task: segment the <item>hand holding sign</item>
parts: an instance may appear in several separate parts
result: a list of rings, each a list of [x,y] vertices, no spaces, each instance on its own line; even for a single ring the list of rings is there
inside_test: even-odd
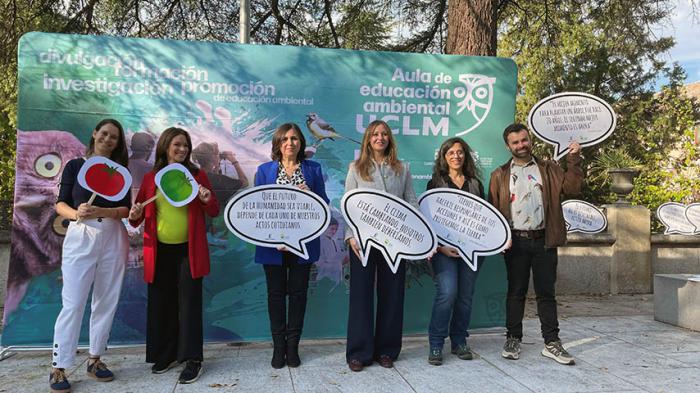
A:
[[[419,202],[421,210],[430,222],[436,233],[437,237],[441,243],[455,248],[461,258],[475,271],[477,270],[477,256],[482,255],[494,255],[506,249],[507,243],[511,236],[510,229],[507,221],[500,212],[487,202],[480,198],[464,191],[446,188],[439,188],[428,191],[422,195]]]
[[[360,255],[362,264],[366,267],[370,247],[374,247],[381,252],[391,268],[392,272],[396,273],[402,258],[414,260],[428,258],[437,247],[437,239],[428,222],[418,210],[403,200],[390,194],[377,190],[359,188],[346,193],[341,200],[341,211],[348,224],[353,230],[359,243]]]
[[[78,218],[77,222],[80,222],[82,217],[86,217],[92,214],[90,208],[96,196],[98,195],[107,200],[115,202],[122,200],[130,188],[132,180],[129,170],[117,163],[105,157],[99,156],[93,156],[86,160],[79,171],[77,179],[80,186],[93,193],[85,206],[80,206],[78,210]]]
[[[591,146],[601,142],[608,138],[615,129],[616,121],[616,116],[611,106],[601,99],[590,94],[575,92],[565,92],[550,96],[535,104],[528,115],[528,123],[532,132],[545,142],[554,145],[555,149],[554,157],[557,161],[570,151],[574,153],[571,142],[579,142],[581,147]]]
[[[258,246],[283,248],[305,259],[310,258],[305,244],[320,236],[328,227],[331,215],[329,207],[321,197],[309,191],[303,191],[296,187],[274,184],[255,187],[236,194],[226,205],[224,217],[228,229],[242,240]]]
[[[597,207],[587,202],[579,200],[568,200],[562,203],[562,208],[567,231],[568,232],[595,233],[602,232],[607,226],[607,217]]]

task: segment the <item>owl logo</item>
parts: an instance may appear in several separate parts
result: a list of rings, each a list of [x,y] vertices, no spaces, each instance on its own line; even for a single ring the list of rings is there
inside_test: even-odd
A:
[[[485,119],[490,111],[493,100],[493,86],[497,79],[479,74],[459,74],[459,81],[463,83],[464,87],[458,87],[454,89],[454,95],[458,98],[464,98],[457,104],[458,108],[457,114],[462,113],[465,109],[471,113],[476,122],[470,127],[456,134],[457,137],[468,133],[480,125]]]

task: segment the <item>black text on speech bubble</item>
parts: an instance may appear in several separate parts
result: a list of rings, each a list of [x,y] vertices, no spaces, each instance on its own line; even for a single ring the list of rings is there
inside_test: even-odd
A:
[[[598,97],[589,94],[577,92],[564,92],[547,97],[535,104],[528,115],[528,123],[532,132],[539,138],[555,147],[554,159],[558,160],[568,153],[568,146],[573,142],[578,142],[583,147],[591,146],[600,143],[611,135],[615,128],[616,122],[616,116],[611,106],[606,102]]]
[[[361,188],[347,192],[341,200],[341,211],[347,223],[353,231],[359,242],[363,266],[366,266],[370,247],[374,247],[382,253],[393,272],[397,272],[401,259],[417,260],[426,258],[431,255],[437,244],[437,239],[428,222],[418,210],[400,198],[378,190]]]
[[[242,240],[258,246],[269,247],[275,247],[284,246],[291,252],[305,259],[309,258],[306,243],[320,236],[327,228],[330,222],[330,209],[323,199],[312,192],[304,191],[292,186],[278,185],[265,185],[248,189],[237,194],[227,203],[224,216],[226,224],[229,230]]]
[[[445,245],[451,246],[457,249],[462,258],[472,270],[477,271],[477,257],[481,255],[494,255],[504,250],[511,234],[508,222],[498,210],[486,201],[474,195],[461,190],[446,188],[436,188],[428,191],[422,195],[419,202],[421,210],[430,222],[440,242]]]

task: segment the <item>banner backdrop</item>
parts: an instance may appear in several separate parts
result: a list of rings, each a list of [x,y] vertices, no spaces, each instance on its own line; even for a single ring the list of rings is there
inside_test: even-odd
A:
[[[23,37],[19,46],[19,98],[16,187],[11,256],[1,345],[46,345],[52,343],[53,325],[61,305],[60,250],[67,223],[55,214],[54,205],[62,169],[68,160],[83,155],[93,127],[103,118],[114,118],[123,123],[127,134],[134,194],[153,162],[154,145],[160,133],[169,126],[180,126],[190,131],[193,141],[193,159],[207,172],[222,206],[238,190],[252,185],[256,166],[269,160],[272,132],[283,122],[298,122],[307,138],[307,156],[322,164],[333,218],[322,238],[321,259],[312,272],[304,338],[344,337],[347,323],[348,281],[347,251],[342,240],[344,224],[338,208],[349,163],[356,157],[365,126],[374,119],[386,119],[397,139],[400,158],[410,163],[416,192],[421,195],[430,176],[435,153],[443,140],[460,134],[475,150],[485,184],[492,169],[508,158],[500,133],[514,118],[517,67],[511,60],[498,58],[336,50],[296,47],[229,44],[32,33]],[[213,270],[204,281],[205,338],[210,341],[269,340],[264,270],[253,262],[254,247],[237,239],[226,228],[222,215],[207,223]],[[125,281],[111,336],[111,344],[142,343],[145,338],[146,287],[142,278],[141,229],[131,229],[131,250]],[[480,270],[471,323],[473,328],[503,325],[506,282],[502,258],[492,256]],[[426,333],[434,291],[427,262],[409,262],[404,332]],[[80,341],[87,342],[88,304]]]

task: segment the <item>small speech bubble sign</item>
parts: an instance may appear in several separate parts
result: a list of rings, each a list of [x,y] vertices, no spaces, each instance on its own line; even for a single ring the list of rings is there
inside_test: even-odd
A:
[[[693,234],[700,234],[700,203],[693,203],[686,206],[685,213],[686,218],[694,227]]]
[[[181,207],[187,205],[196,197],[199,190],[199,185],[186,167],[178,163],[173,163],[166,166],[157,172],[155,178],[155,182],[158,188],[167,201],[172,205],[176,207]]]
[[[567,231],[569,233],[573,232],[590,233],[590,234],[602,232],[607,226],[607,219],[604,213],[594,205],[584,201],[578,200],[568,200],[562,203],[562,208]]]
[[[457,249],[462,258],[472,270],[477,271],[477,257],[481,255],[494,255],[504,250],[511,235],[510,229],[507,221],[499,211],[486,201],[474,195],[461,190],[445,188],[440,188],[427,191],[420,197],[419,204],[422,212],[427,217],[439,240],[442,244],[451,246]]]
[[[132,178],[127,168],[107,158],[99,156],[93,156],[86,160],[79,171],[77,180],[80,186],[91,192],[98,195],[107,200],[116,202],[124,198],[131,186]]]
[[[568,146],[573,142],[577,142],[583,147],[591,146],[600,143],[609,137],[615,129],[616,123],[616,116],[612,108],[608,103],[597,97],[589,94],[577,92],[565,92],[552,95],[536,103],[528,114],[528,123],[532,132],[544,141],[555,147],[554,159],[559,160],[569,152]]]
[[[695,226],[690,222],[686,216],[686,206],[683,204],[675,202],[667,202],[658,207],[656,214],[658,218],[666,228],[664,234],[673,234],[692,235],[695,231]]]
[[[321,197],[312,192],[304,191],[292,186],[272,184],[254,187],[238,193],[231,198],[227,204],[224,216],[226,225],[230,231],[243,240],[254,245],[266,247],[278,247],[283,246],[296,255],[305,259],[310,258],[305,244],[320,236],[329,226],[331,215],[329,207]]]
[[[347,223],[353,230],[359,242],[363,266],[366,266],[370,251],[370,247],[374,247],[381,252],[388,263],[393,273],[397,273],[401,259],[417,260],[427,258],[437,248],[437,239],[429,223],[418,210],[400,198],[382,191],[372,189],[358,188],[346,193],[341,200],[341,211]]]

